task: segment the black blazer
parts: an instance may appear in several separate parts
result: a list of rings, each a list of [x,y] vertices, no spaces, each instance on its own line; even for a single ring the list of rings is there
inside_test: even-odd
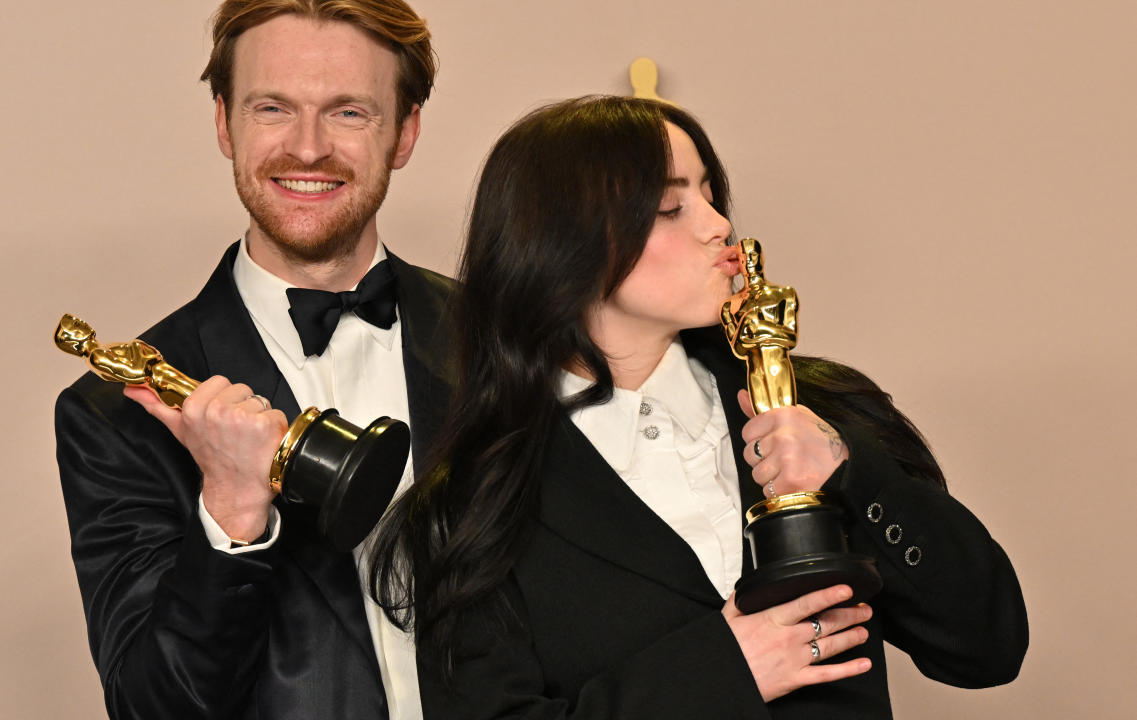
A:
[[[213,551],[196,514],[201,475],[189,454],[160,423],[122,395],[121,387],[88,373],[61,394],[56,407],[57,455],[92,652],[103,684],[111,718],[383,718],[387,716],[379,668],[366,622],[359,582],[351,553],[337,553],[316,536],[312,512],[281,504],[282,534],[269,550],[236,555]],[[232,245],[199,296],[142,335],[174,366],[200,380],[216,374],[247,384],[291,418],[300,412],[293,394],[273,362],[237,292],[231,273],[238,245]],[[414,458],[421,463],[444,413],[448,386],[444,379],[445,335],[438,326],[451,281],[389,255],[397,277]]]
[[[936,486],[906,476],[866,426],[840,426],[852,458],[837,470],[824,489],[843,491],[852,525],[849,531],[851,550],[875,556],[885,581],[884,591],[874,599],[869,642],[836,661],[867,655],[874,662],[870,673],[827,685],[803,688],[765,706],[738,645],[721,614],[723,603],[690,547],[628,488],[566,415],[561,417],[549,440],[538,513],[524,549],[504,588],[512,614],[484,607],[459,629],[453,679],[445,682],[438,657],[419,648],[420,684],[426,720],[465,718],[801,718],[891,718],[883,645],[885,640],[908,652],[928,677],[965,687],[1004,683],[1015,677],[1026,647],[1026,618],[1021,593],[1009,560],[980,523],[965,508]],[[745,381],[745,367],[731,356],[720,331],[714,328],[683,334],[687,351],[713,372],[732,433],[744,509],[761,498],[737,437],[745,419],[734,397]],[[901,526],[902,541],[894,545],[884,535],[890,525]],[[866,517],[872,503],[882,506],[877,523]]]

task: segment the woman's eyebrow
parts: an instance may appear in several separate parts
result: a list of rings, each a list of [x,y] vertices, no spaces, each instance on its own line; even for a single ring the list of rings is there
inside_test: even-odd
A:
[[[691,184],[687,177],[671,177],[666,180],[665,187],[687,187]],[[710,180],[709,171],[704,170],[704,172],[700,180],[699,184],[702,185]]]

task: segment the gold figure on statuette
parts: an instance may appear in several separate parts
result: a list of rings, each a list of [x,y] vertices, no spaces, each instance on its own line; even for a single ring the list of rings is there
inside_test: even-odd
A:
[[[764,255],[760,244],[755,238],[742,238],[739,243],[739,260],[745,287],[722,305],[721,322],[735,356],[746,361],[748,392],[755,415],[774,409],[796,405],[797,397],[796,384],[789,352],[797,343],[797,322],[798,296],[793,287],[775,285],[767,281],[764,274]],[[825,501],[822,491],[803,491],[772,497],[756,504],[747,511],[747,520],[751,521],[778,510],[811,506]]]
[[[96,340],[95,332],[90,325],[81,319],[69,314],[64,314],[54,334],[55,345],[63,351],[86,359],[92,371],[104,380],[133,385],[148,384],[169,407],[180,408],[184,400],[200,384],[164,361],[163,356],[156,348],[140,340],[103,345]]]
[[[740,240],[740,266],[745,282],[744,290],[723,304],[721,321],[735,355],[747,363],[749,392],[754,413],[762,413],[771,409],[796,405],[796,385],[788,352],[797,345],[797,293],[792,287],[774,285],[766,281],[763,272],[763,254],[759,242],[751,237]]]

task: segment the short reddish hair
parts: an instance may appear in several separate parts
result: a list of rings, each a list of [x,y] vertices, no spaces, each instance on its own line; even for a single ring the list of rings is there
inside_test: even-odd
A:
[[[209,83],[213,97],[231,101],[234,52],[236,41],[243,32],[281,15],[291,14],[315,20],[345,22],[364,30],[395,52],[398,62],[399,74],[396,85],[396,119],[400,124],[415,104],[422,105],[429,98],[437,68],[437,60],[430,42],[430,33],[425,22],[411,7],[401,0],[225,0],[213,16],[213,50],[200,79]]]

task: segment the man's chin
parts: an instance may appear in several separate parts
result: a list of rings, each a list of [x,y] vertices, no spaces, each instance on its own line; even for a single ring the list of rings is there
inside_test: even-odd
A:
[[[283,254],[295,260],[310,263],[326,262],[348,256],[358,247],[361,237],[360,229],[342,233],[311,235],[296,235],[279,237],[269,234],[268,238]]]
[[[295,262],[308,263],[319,263],[346,257],[355,251],[367,226],[374,218],[382,199],[381,194],[376,203],[339,203],[337,207],[317,208],[284,208],[265,203],[263,197],[242,198],[246,207],[257,230],[277,252]]]
[[[350,255],[358,246],[366,223],[345,225],[334,227],[306,223],[286,225],[258,223],[260,233],[278,252],[292,260],[307,263],[318,263],[337,259]]]

